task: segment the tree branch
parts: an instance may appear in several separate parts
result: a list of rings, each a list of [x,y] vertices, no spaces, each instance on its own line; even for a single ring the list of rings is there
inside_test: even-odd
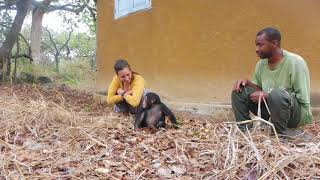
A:
[[[0,26],[7,28],[10,28],[9,25],[6,24],[10,24],[5,22],[0,22]]]
[[[48,29],[46,28],[44,28],[48,33],[51,44],[53,45],[55,50],[58,51],[58,49],[55,43],[54,42],[52,35]]]
[[[55,54],[55,51],[51,48],[52,47],[44,42],[42,42],[42,44],[49,48],[52,54]]]
[[[15,2],[13,1],[11,2],[1,2],[2,4],[0,6],[0,11],[5,10],[17,10],[16,5],[15,7]]]
[[[48,12],[50,12],[58,10],[62,10],[72,12],[78,15],[79,13],[83,11],[86,6],[86,3],[85,3],[81,5],[78,5],[67,4],[63,5],[50,5],[48,8]]]
[[[59,57],[61,53],[61,52],[65,47],[68,50],[67,46],[71,38],[72,32],[73,34],[73,30],[72,27],[68,34],[68,36],[65,43],[61,44],[62,45],[59,49],[57,45],[60,43],[55,43],[52,35],[48,29],[46,28],[44,29],[48,32],[50,43],[53,45],[54,49],[49,46],[48,44],[42,43],[45,45],[48,47],[49,47],[50,50],[54,56]]]
[[[33,61],[32,57],[27,54],[20,54],[16,55],[12,55],[11,58],[18,58],[16,59],[20,58],[24,58],[22,57],[30,59],[30,61]]]
[[[37,10],[39,9],[40,11],[45,12],[47,11],[50,4],[52,0],[43,0],[40,2],[41,1],[32,0],[33,9],[33,13]]]
[[[28,53],[30,57],[31,55],[31,47],[25,37],[20,33],[19,32],[19,37],[21,37],[23,41],[27,46],[28,48]]]
[[[67,46],[71,38],[71,35],[73,31],[72,27],[71,30],[69,32],[67,40],[64,45],[60,48],[59,53],[60,55],[61,50]]]
[[[92,17],[94,22],[96,22],[96,13],[97,13],[96,9],[91,7],[87,4],[86,3],[86,7],[89,11],[91,15],[91,17]]]
[[[31,45],[30,47],[29,43],[23,35],[19,32],[18,36],[22,38],[23,41],[28,48],[28,53],[29,55],[27,56],[31,56]],[[6,28],[11,28],[3,23],[0,23],[0,26],[2,26]]]

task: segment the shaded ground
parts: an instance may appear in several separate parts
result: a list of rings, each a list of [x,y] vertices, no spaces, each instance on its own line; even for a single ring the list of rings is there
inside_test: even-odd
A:
[[[178,119],[181,123],[181,128],[176,130],[170,126],[158,131],[147,129],[140,131],[133,131],[133,117],[120,115],[112,112],[111,108],[94,100],[92,95],[83,91],[72,90],[64,86],[49,86],[45,87],[26,85],[19,85],[14,87],[6,86],[0,86],[0,172],[2,178],[51,178],[126,179],[212,179],[216,178],[223,179],[228,177],[232,179],[264,177],[282,179],[287,177],[296,178],[320,178],[320,164],[319,123],[309,125],[306,130],[314,135],[314,139],[308,141],[280,139],[281,143],[266,130],[259,131],[255,130],[250,133],[241,133],[235,125],[221,122],[222,117],[204,117],[191,115],[187,113],[177,113]]]

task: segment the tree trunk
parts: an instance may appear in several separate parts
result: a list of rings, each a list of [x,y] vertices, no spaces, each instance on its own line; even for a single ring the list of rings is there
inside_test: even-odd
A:
[[[54,57],[55,60],[56,66],[56,70],[59,74],[59,54],[55,54],[55,59]]]
[[[31,56],[35,64],[41,64],[41,41],[42,29],[42,25],[43,17],[45,13],[43,9],[45,5],[47,8],[51,2],[51,0],[45,0],[41,3],[43,3],[43,6],[38,6],[34,7],[32,15],[32,20],[31,35],[30,40],[31,38]]]
[[[41,37],[42,27],[42,23],[44,12],[38,7],[36,7],[33,11],[32,18],[31,37],[31,55],[34,61],[32,62],[39,65],[41,62],[41,54],[40,50],[41,46]]]
[[[16,77],[17,73],[17,61],[20,50],[20,48],[19,35],[16,42],[16,55],[14,61],[14,69],[13,78],[13,82],[16,83],[16,79],[17,75]]]
[[[90,58],[91,70],[96,70],[96,57],[97,59],[96,55],[96,51],[95,51],[93,56]]]
[[[17,0],[16,4],[17,8],[17,12],[14,20],[11,26],[10,30],[7,34],[5,40],[0,48],[0,73],[3,77],[2,76],[2,80],[8,80],[10,76],[11,60],[11,52],[14,45],[21,30],[22,25],[28,11],[31,1],[32,0]]]

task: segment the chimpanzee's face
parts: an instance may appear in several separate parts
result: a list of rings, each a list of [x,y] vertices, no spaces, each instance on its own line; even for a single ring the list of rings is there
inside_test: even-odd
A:
[[[152,107],[153,105],[160,104],[161,102],[160,98],[157,94],[150,92],[146,94],[144,98],[143,103],[142,105],[144,109],[148,109]]]
[[[143,106],[144,109],[148,108],[148,98],[149,97],[145,96],[143,102],[142,106]]]

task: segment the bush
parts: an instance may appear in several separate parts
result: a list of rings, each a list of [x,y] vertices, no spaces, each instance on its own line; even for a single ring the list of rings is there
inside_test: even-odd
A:
[[[47,66],[41,65],[32,65],[29,61],[25,60],[20,60],[17,64],[17,77],[21,76],[19,75],[29,74],[35,77],[35,78],[40,77],[48,77],[53,80],[54,83],[59,84],[64,84],[73,88],[81,89],[94,90],[95,75],[95,71],[91,67],[90,62],[87,60],[63,61],[59,63],[59,72],[56,71],[55,64],[45,65]],[[23,81],[29,83],[36,83],[36,81],[28,82],[30,81]]]

